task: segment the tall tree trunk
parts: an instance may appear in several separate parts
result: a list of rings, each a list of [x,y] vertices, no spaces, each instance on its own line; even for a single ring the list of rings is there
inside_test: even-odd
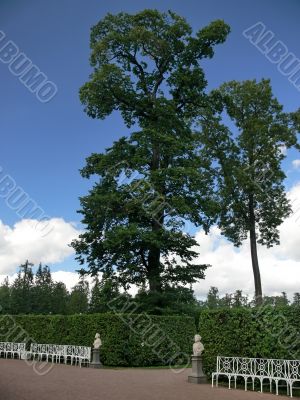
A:
[[[255,293],[255,299],[256,305],[262,305],[262,289],[260,273],[259,265],[258,261],[257,248],[255,219],[254,206],[254,202],[253,195],[250,195],[249,207],[250,237],[250,242],[251,254],[253,273],[254,277]]]
[[[149,249],[148,262],[148,276],[149,286],[150,292],[157,292],[157,293],[162,291],[161,276],[160,277],[161,272],[160,263],[160,254],[161,252],[159,247],[153,246]],[[158,215],[154,219],[152,223],[152,230],[156,235],[161,228],[161,224],[156,219]]]
[[[162,291],[161,276],[160,259],[161,251],[159,247],[154,245],[149,249],[148,260],[148,274],[149,288],[150,292],[154,292],[158,293]],[[154,235],[158,234],[164,222],[164,210],[158,208],[152,216],[152,220],[151,224]],[[152,154],[151,171],[156,171],[160,169],[160,149],[158,144],[154,142],[151,149],[153,150]],[[159,185],[154,185],[155,195],[158,198],[153,200],[158,203],[163,190]]]
[[[160,249],[156,248],[152,248],[149,252],[148,261],[148,274],[149,288],[150,292],[154,292],[158,293],[162,291],[161,279],[160,274]]]

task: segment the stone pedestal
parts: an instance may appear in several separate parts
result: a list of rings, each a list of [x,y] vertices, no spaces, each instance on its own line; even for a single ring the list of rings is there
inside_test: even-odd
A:
[[[192,373],[189,377],[188,375],[188,381],[189,383],[193,383],[200,384],[207,383],[207,378],[205,374],[203,372],[202,365],[202,356],[196,356],[192,355],[191,357],[192,365]]]
[[[21,360],[30,360],[31,358],[31,353],[29,352],[24,351],[26,352],[22,352],[20,356]]]
[[[93,368],[100,369],[98,368],[103,368],[103,367],[100,360],[100,350],[98,349],[93,349],[92,352],[92,362],[90,363],[90,367]]]

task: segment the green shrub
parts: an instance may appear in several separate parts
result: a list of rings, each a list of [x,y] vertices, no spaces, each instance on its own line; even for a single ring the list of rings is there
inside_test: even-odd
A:
[[[69,344],[91,346],[96,332],[100,332],[102,341],[101,354],[101,359],[104,365],[111,366],[145,366],[166,365],[179,363],[187,363],[190,357],[195,327],[193,318],[182,316],[148,316],[144,314],[94,314],[54,316],[34,315],[0,316],[0,341],[12,341],[19,342],[25,340],[29,343],[33,341],[39,343]]]
[[[232,356],[260,358],[300,359],[300,308],[292,306],[276,308],[268,306],[259,308],[248,308],[205,310],[201,311],[199,322],[199,330],[202,336],[205,348],[204,357],[204,369],[209,376],[216,369],[216,358],[218,355],[223,356]]]

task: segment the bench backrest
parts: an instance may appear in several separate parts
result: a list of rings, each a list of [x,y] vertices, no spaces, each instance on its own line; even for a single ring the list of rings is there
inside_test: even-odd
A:
[[[49,344],[42,344],[32,343],[30,349],[30,353],[40,354],[51,355],[70,356],[74,356],[79,357],[90,360],[91,356],[91,348],[84,346],[63,345]]]
[[[25,352],[26,346],[26,344],[24,343],[5,342],[4,342],[0,342],[0,352]]]
[[[300,378],[300,360],[267,359],[257,358],[226,357],[217,356],[217,372],[227,374],[237,375],[260,376],[276,378],[292,379],[299,380]]]

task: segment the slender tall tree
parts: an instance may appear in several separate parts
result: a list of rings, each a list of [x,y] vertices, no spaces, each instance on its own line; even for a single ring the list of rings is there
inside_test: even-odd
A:
[[[107,16],[91,29],[91,64],[94,68],[89,81],[80,89],[80,98],[89,117],[103,119],[114,111],[119,111],[128,127],[136,126],[136,131],[129,136],[118,140],[103,154],[94,154],[87,159],[87,164],[81,175],[89,179],[93,174],[100,178],[86,197],[81,198],[81,211],[86,230],[72,245],[76,251],[78,260],[83,264],[87,262],[88,272],[95,275],[100,271],[109,274],[115,273],[121,284],[147,284],[152,292],[161,292],[167,284],[192,283],[204,276],[205,265],[192,263],[198,254],[196,240],[190,235],[182,232],[183,221],[187,220],[208,230],[215,216],[213,185],[209,157],[204,157],[198,147],[197,135],[192,130],[193,123],[201,110],[210,107],[209,99],[205,93],[206,82],[201,65],[203,58],[212,58],[214,45],[224,42],[230,28],[222,21],[216,21],[192,35],[192,29],[184,19],[172,12],[161,13],[156,10],[146,10],[133,15],[123,13]],[[122,172],[126,179],[121,180]]]
[[[297,134],[299,127],[299,112],[293,113],[283,113],[283,107],[273,95],[269,80],[263,80],[259,82],[251,81],[225,83],[219,90],[212,93],[216,105],[219,110],[219,115],[215,116],[209,115],[202,120],[203,131],[202,139],[207,147],[207,151],[213,155],[218,164],[217,171],[221,209],[219,223],[222,233],[238,247],[245,239],[250,238],[250,243],[256,302],[260,304],[262,300],[262,289],[257,250],[257,243],[270,247],[279,244],[279,232],[278,227],[291,212],[290,204],[287,198],[283,182],[286,176],[282,168],[282,162],[286,156],[285,149],[293,146],[299,149],[297,142]],[[224,116],[223,112],[233,122],[234,126],[230,128],[222,123]]]

